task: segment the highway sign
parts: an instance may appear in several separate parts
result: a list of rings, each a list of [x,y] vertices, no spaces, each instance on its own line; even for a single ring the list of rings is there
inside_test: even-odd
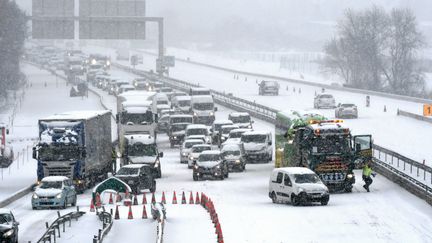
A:
[[[423,107],[423,115],[426,116],[432,116],[432,104],[424,104]]]
[[[74,13],[74,0],[33,0],[32,5],[32,37],[35,39],[74,39],[74,23],[73,19]]]

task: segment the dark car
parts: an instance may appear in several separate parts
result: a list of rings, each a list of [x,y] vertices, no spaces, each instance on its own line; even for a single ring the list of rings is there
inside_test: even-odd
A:
[[[169,132],[168,131],[170,143],[171,148],[175,147],[173,146],[176,145],[180,145],[183,143],[185,136],[185,131],[187,126],[191,124],[189,123],[175,123],[170,125]]]
[[[18,230],[19,222],[16,221],[15,218],[10,210],[4,209],[0,209],[0,242],[3,243],[17,243],[18,241]]]
[[[214,151],[204,151],[199,155],[198,160],[194,161],[193,172],[193,180],[196,181],[203,178],[205,176],[209,176],[214,178],[218,178],[222,180],[229,177],[229,171],[228,166],[226,162],[221,155],[220,151]]]
[[[117,178],[123,181],[131,187],[133,193],[138,193],[144,190],[149,189],[151,193],[156,191],[156,182],[153,176],[152,169],[149,165],[143,164],[132,164],[130,165],[126,165],[120,168],[116,175]]]

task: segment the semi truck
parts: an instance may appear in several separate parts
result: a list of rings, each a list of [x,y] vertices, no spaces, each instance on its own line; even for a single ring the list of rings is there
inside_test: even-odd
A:
[[[291,131],[286,131],[285,134],[287,141],[281,146],[280,140],[277,146],[283,157],[281,164],[283,166],[295,166],[308,167],[316,173],[331,192],[351,192],[355,181],[355,177],[353,170],[368,161],[372,160],[372,135],[362,135],[352,136],[349,128],[343,125],[343,120],[309,120],[309,122],[299,122],[295,127],[291,126]],[[276,130],[278,133],[280,126]]]
[[[107,178],[107,174],[113,170],[112,157],[111,118],[111,111],[72,111],[53,115],[38,121],[39,133],[39,140],[37,144],[33,149],[33,158],[37,160],[37,179],[39,183],[45,176],[65,176],[72,179],[76,187],[77,191],[82,192],[87,188],[89,188],[97,182]]]

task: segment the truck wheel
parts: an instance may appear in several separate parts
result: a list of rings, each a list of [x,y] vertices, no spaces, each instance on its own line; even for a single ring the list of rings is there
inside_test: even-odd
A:
[[[272,192],[271,196],[272,202],[272,203],[276,204],[277,202],[277,197],[275,193],[276,192]]]

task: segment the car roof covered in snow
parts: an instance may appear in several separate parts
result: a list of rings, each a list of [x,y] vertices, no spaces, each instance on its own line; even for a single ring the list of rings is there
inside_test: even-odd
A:
[[[314,172],[308,168],[304,167],[285,167],[283,168],[277,168],[272,171],[277,172],[284,172],[288,174],[315,174],[315,172]]]
[[[240,144],[238,143],[224,143],[222,148],[221,151],[221,152],[224,151],[236,151],[240,150]]]
[[[213,103],[213,97],[210,95],[198,95],[196,96],[192,96],[191,100],[193,100],[191,101],[195,103],[204,102],[209,102]]]
[[[209,150],[201,152],[200,156],[203,155],[208,155],[206,154],[215,155],[219,155],[220,153],[220,151],[218,150]]]
[[[183,95],[181,96],[176,96],[175,100],[176,99],[178,101],[186,101],[191,100],[191,96]]]
[[[155,142],[154,137],[150,136],[152,135],[144,134],[129,134],[124,136],[128,141],[129,144],[134,144],[140,142],[138,143],[147,144],[154,144]]]
[[[252,129],[244,128],[237,128],[239,129],[234,129],[229,132],[232,133],[237,133],[241,132],[241,133],[253,131]]]
[[[147,164],[128,164],[130,165],[125,165],[120,168],[120,169],[123,168],[136,168],[138,169],[144,167],[144,166],[149,167],[149,165]]]
[[[144,91],[140,90],[134,90],[132,91],[128,91],[121,94],[117,97],[121,97],[127,99],[128,97],[139,96],[144,97],[148,97],[152,96],[156,94],[155,92]]]
[[[175,114],[170,116],[172,117],[170,118],[193,118],[193,116],[192,115],[182,114]]]
[[[245,136],[254,135],[267,135],[271,132],[263,131],[249,131],[242,134]]]
[[[312,129],[329,130],[333,130],[338,129],[336,130],[344,129],[348,129],[348,127],[344,126],[344,124],[340,122],[325,122],[324,120],[324,122],[317,124],[313,124],[311,125]]]
[[[246,112],[233,112],[229,114],[229,116],[234,117],[249,116],[250,116],[250,114]]]
[[[47,182],[62,181],[67,180],[70,178],[63,176],[48,176],[46,178],[45,176],[42,180],[43,182]]]
[[[135,89],[135,86],[132,85],[128,83],[129,84],[123,84],[119,86],[122,88],[128,88]]]
[[[192,148],[201,147],[211,148],[211,145],[207,144],[195,144],[197,145],[193,145]]]
[[[228,125],[232,125],[234,123],[230,120],[224,120],[220,119],[222,120],[215,120],[213,124],[217,125],[224,124]]]
[[[205,125],[201,124],[190,124],[192,125],[188,125],[186,129],[207,129],[207,127]]]
[[[96,117],[111,113],[107,110],[102,110],[100,111],[72,111],[60,113],[55,114],[40,120],[85,120]]]
[[[187,139],[183,142],[186,143],[204,143],[202,139],[197,139],[189,138],[191,139]]]
[[[227,128],[239,129],[238,128],[240,127],[237,125],[233,125],[229,124],[231,125],[222,125],[221,127],[222,129]]]
[[[210,91],[210,89],[209,88],[201,87],[192,87],[191,90],[194,91]]]
[[[128,113],[135,114],[140,114],[145,113],[151,109],[147,106],[127,106],[122,109]]]

